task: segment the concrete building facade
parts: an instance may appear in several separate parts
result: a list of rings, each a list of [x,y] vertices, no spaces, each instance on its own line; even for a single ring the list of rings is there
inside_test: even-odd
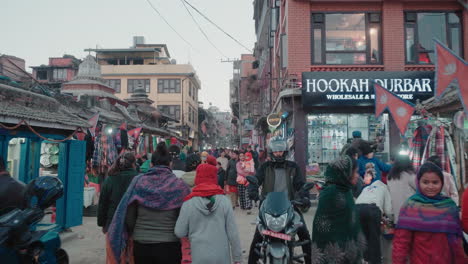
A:
[[[96,57],[98,62],[101,66],[102,76],[106,81],[108,86],[112,87],[115,91],[115,95],[122,99],[130,98],[137,87],[144,87],[149,99],[155,102],[153,106],[157,107],[161,112],[170,116],[179,121],[172,124],[172,128],[178,131],[182,137],[188,139],[194,147],[198,147],[198,94],[201,87],[201,83],[193,66],[189,64],[176,64],[176,61],[170,58],[169,52],[165,44],[144,44],[144,40],[135,37],[133,46],[129,48],[117,49],[89,49],[85,50],[96,52]]]
[[[433,86],[435,54],[433,38],[438,39],[463,58],[468,59],[468,16],[466,1],[456,0],[369,0],[363,1],[341,0],[256,0],[254,17],[257,28],[257,45],[255,49],[258,63],[267,61],[271,70],[259,70],[259,79],[264,79],[268,74],[272,100],[270,112],[289,112],[288,116],[285,120],[286,137],[294,141],[290,153],[294,153],[294,158],[301,168],[312,162],[320,163],[335,156],[337,145],[332,145],[331,149],[320,143],[321,148],[326,149],[321,155],[315,154],[313,148],[318,148],[314,138],[325,139],[331,135],[344,134],[346,138],[351,130],[352,114],[359,114],[370,127],[374,107],[372,101],[343,101],[321,100],[325,94],[333,91],[312,93],[303,88],[304,83],[323,80],[323,82],[341,78],[352,80],[371,80],[381,78],[406,78],[409,82],[418,81],[422,78],[428,78]],[[343,131],[326,129],[314,132],[313,124],[333,124],[337,122],[343,126]],[[390,125],[390,146],[398,146],[400,138],[394,126]],[[432,95],[428,94],[412,94],[407,97],[423,99]],[[269,61],[264,58],[263,51],[271,49]],[[263,21],[268,11],[270,19],[267,27]],[[341,116],[348,122],[347,126],[342,124]],[[366,86],[372,94],[373,88]],[[267,28],[265,35],[260,33]]]

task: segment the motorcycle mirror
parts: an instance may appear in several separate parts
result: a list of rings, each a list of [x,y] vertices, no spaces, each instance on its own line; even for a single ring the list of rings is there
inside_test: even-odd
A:
[[[316,184],[312,183],[309,182],[305,184],[302,188],[303,190],[308,191],[312,189],[315,185]]]
[[[258,179],[256,177],[252,176],[247,176],[246,178],[249,183],[254,185],[258,185]]]
[[[303,225],[303,223],[301,222],[297,223],[294,224],[294,228],[296,228],[297,229],[302,227]]]

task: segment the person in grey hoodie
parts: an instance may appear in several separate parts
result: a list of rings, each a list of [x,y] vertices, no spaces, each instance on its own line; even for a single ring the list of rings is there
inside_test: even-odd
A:
[[[224,191],[217,184],[217,168],[209,163],[202,164],[197,168],[196,185],[193,189],[191,194],[186,197],[177,220],[174,232],[178,238],[188,237],[191,245],[191,250],[192,264],[222,264],[241,263],[242,259],[242,253],[240,243],[239,233],[235,222],[235,218],[230,200],[224,195]]]

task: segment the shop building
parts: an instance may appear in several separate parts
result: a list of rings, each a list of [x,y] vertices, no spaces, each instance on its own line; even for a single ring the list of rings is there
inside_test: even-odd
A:
[[[400,135],[392,120],[373,120],[374,109],[372,81],[376,81],[404,98],[413,102],[425,100],[433,95],[435,53],[433,38],[440,40],[457,54],[466,59],[468,54],[468,12],[460,1],[454,0],[440,1],[433,0],[423,1],[411,0],[391,1],[381,0],[357,1],[343,0],[339,1],[315,0],[308,1],[294,0],[267,1],[270,11],[269,44],[272,48],[271,59],[271,85],[273,105],[271,112],[289,112],[283,131],[289,131],[284,135],[295,141],[290,151],[302,169],[311,162],[326,162],[336,156],[336,152],[342,145],[342,140],[349,137],[353,130],[360,130],[364,138],[372,140],[383,132],[386,137],[387,146],[384,151],[388,156],[397,149],[400,142]],[[301,88],[293,88],[296,82],[303,84]]]
[[[129,48],[113,49],[87,49],[84,51],[91,51],[96,53],[96,59],[102,70],[102,76],[105,80],[108,86],[112,87],[115,91],[115,96],[121,99],[129,99],[138,87],[144,87],[149,99],[153,101],[153,106],[157,107],[161,112],[166,114],[177,120],[171,126],[174,130],[179,132],[179,136],[188,140],[196,148],[198,144],[198,94],[201,87],[201,83],[192,65],[188,64],[177,64],[176,60],[172,60],[166,44],[145,44],[144,37],[134,37],[134,41],[133,46]]]
[[[81,61],[73,56],[69,55],[65,55],[62,57],[53,57],[49,58],[48,65],[32,66],[33,76],[38,83],[46,85],[52,88],[59,89],[63,83],[71,81],[76,75],[78,71],[78,67]]]

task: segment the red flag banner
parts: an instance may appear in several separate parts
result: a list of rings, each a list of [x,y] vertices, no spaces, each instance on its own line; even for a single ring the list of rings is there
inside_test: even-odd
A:
[[[461,88],[465,86],[468,80],[468,68],[466,62],[455,54],[455,53],[439,41],[435,40],[436,64],[435,96],[436,98],[440,97],[454,80],[458,80],[460,90],[467,90]]]
[[[376,117],[380,116],[386,109],[388,109],[402,135],[407,131],[407,126],[415,110],[412,104],[405,100],[399,97],[395,94],[382,87],[382,86],[374,82],[375,98],[375,113]]]
[[[132,136],[135,140],[138,140],[140,136],[142,128],[143,127],[138,127],[140,128],[131,129],[133,130],[128,131],[128,136]]]
[[[94,138],[95,134],[96,127],[99,119],[99,113],[96,114],[88,120],[88,123],[92,126],[89,129],[91,134]]]

